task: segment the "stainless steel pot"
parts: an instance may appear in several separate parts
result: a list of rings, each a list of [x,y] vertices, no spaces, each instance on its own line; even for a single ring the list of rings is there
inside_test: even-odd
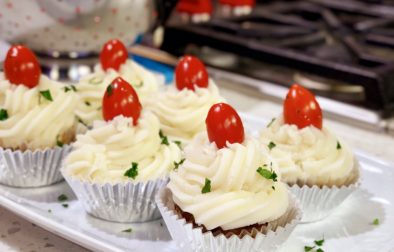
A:
[[[61,54],[73,52],[84,53],[98,52],[106,41],[112,38],[119,38],[127,45],[133,43],[138,35],[142,34],[152,27],[152,25],[160,23],[157,18],[164,18],[169,15],[163,13],[169,1],[174,5],[176,1],[155,0],[20,0],[16,1],[0,0],[0,39],[13,43],[24,43],[36,52],[56,52]]]

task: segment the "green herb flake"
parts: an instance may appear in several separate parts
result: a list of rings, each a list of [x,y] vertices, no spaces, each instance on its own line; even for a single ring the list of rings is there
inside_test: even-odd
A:
[[[269,128],[273,123],[276,119],[277,118],[272,118],[268,125],[265,127]]]
[[[185,160],[185,158],[181,159],[179,162],[175,162],[174,160],[174,170],[177,170],[180,165],[182,165]]]
[[[91,106],[91,103],[89,101],[85,101],[85,105],[87,106]]]
[[[122,230],[122,232],[129,233],[131,233],[133,231],[132,228],[130,228],[128,229]]]
[[[71,86],[65,86],[64,89],[65,94],[66,93],[70,91],[78,92],[77,91],[77,90],[75,86],[73,85],[69,85]]]
[[[271,170],[265,169],[261,167],[260,167],[255,171],[258,173],[263,177],[269,180],[274,180],[272,181],[277,182],[277,175],[272,169],[271,167]]]
[[[272,189],[275,190],[276,189],[275,186],[272,186]]]
[[[48,213],[52,213],[52,210],[50,209],[48,209]]]
[[[144,84],[145,83],[141,80],[139,84],[135,85],[134,86],[138,88],[142,87]]]
[[[132,167],[125,172],[124,175],[124,176],[134,179],[137,177],[138,173],[138,163],[132,162]]]
[[[159,132],[159,135],[161,139],[162,139],[161,144],[168,145],[169,145],[169,142],[167,136],[166,137],[163,133],[161,129]]]
[[[88,128],[89,127],[80,117],[76,117],[77,121],[83,125]]]
[[[4,121],[4,120],[8,119],[8,114],[7,110],[3,109],[0,109],[0,121]]]
[[[207,178],[205,178],[205,183],[201,191],[203,194],[211,192],[211,181]]]
[[[339,141],[337,141],[336,149],[338,150],[342,148],[342,147]]]
[[[318,246],[322,246],[323,245],[325,240],[323,239],[319,240],[315,240],[314,243]]]
[[[182,144],[181,141],[174,141],[174,143],[178,145],[179,148],[182,148]]]
[[[316,246],[310,247],[312,246],[304,246],[304,252],[308,252],[314,249],[315,247]]]
[[[372,225],[379,225],[380,223],[378,218],[375,218],[372,223]]]
[[[56,141],[56,145],[59,147],[63,147],[64,143],[57,139]]]
[[[45,99],[49,101],[53,101],[53,99],[51,95],[50,90],[43,90],[45,91],[40,91],[41,96],[45,98]]]
[[[68,198],[65,194],[64,194],[62,194],[58,196],[58,200],[59,202],[63,202],[69,199]]]
[[[271,141],[268,145],[269,150],[272,150],[275,146],[276,148],[276,144],[275,143]]]
[[[315,251],[318,252],[324,252],[324,250],[320,248],[319,248]]]
[[[106,88],[106,92],[107,96],[111,96],[113,92],[113,88],[111,84],[107,86],[109,87]]]
[[[67,204],[63,204],[61,205],[65,208],[68,208],[70,206]]]

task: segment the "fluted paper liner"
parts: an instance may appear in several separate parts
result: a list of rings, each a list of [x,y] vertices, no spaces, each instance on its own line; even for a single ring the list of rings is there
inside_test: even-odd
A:
[[[158,191],[168,183],[168,178],[159,179],[146,182],[137,182],[139,183],[129,182],[118,183],[112,184],[108,183],[102,184],[98,183],[94,183],[87,181],[83,181],[75,177],[70,176],[65,172],[63,172],[64,177],[76,195],[78,199],[82,204],[86,212],[94,216],[105,220],[124,223],[131,222],[143,222],[153,220],[160,218],[160,214],[155,202],[155,197]]]
[[[243,234],[242,238],[235,234],[226,236],[222,234],[214,236],[211,231],[203,232],[201,227],[193,228],[193,224],[186,221],[175,209],[171,191],[167,188],[162,188],[156,198],[156,202],[169,231],[172,237],[175,241],[182,251],[224,251],[228,252],[251,251],[275,251],[289,236],[301,218],[301,212],[294,197],[290,195],[289,207],[285,214],[278,219],[268,223],[259,230],[252,230],[251,233],[258,233],[253,236],[247,234]]]
[[[358,163],[356,160],[352,174],[346,178],[341,178],[337,180],[329,180],[324,184],[322,185],[310,179],[307,181],[300,181],[293,185],[289,185],[290,192],[294,194],[300,202],[300,206],[303,213],[301,223],[307,223],[321,220],[329,215],[355,191],[358,189],[359,185],[358,178],[359,180],[359,172]]]
[[[60,170],[64,157],[70,152],[72,147],[69,145],[65,145],[62,147],[49,148],[42,150],[25,150],[25,151],[0,148],[0,183],[5,185],[19,187],[37,187],[50,185],[63,180]]]

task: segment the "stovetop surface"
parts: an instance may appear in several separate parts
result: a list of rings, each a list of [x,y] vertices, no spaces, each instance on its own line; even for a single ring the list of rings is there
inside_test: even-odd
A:
[[[321,95],[385,112],[388,116],[394,109],[394,1],[382,0],[345,0],[313,0],[295,1],[275,0],[275,1],[260,1],[249,16],[226,18],[216,15],[208,23],[194,24],[170,24],[166,31],[162,48],[178,55],[191,52],[197,53],[209,64],[257,78],[288,86],[296,81],[312,89]]]

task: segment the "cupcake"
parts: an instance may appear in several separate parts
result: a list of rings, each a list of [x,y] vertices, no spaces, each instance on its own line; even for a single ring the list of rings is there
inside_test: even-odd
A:
[[[212,106],[206,119],[207,131],[198,134],[184,149],[185,157],[183,163],[170,176],[168,187],[160,191],[156,201],[172,237],[184,251],[248,251],[252,250],[261,251],[268,251],[276,249],[291,233],[300,217],[300,212],[296,206],[293,198],[289,195],[286,185],[280,181],[280,174],[276,173],[276,167],[257,140],[245,135],[242,122],[234,109],[225,103],[219,103]]]
[[[290,89],[284,102],[283,116],[274,119],[261,131],[260,136],[261,143],[268,149],[273,159],[277,162],[283,181],[289,185],[291,191],[299,198],[303,212],[303,221],[308,222],[318,220],[326,216],[356,189],[359,176],[358,165],[352,152],[345,142],[338,138],[333,132],[323,125],[322,111],[313,94],[304,88],[295,84]]]
[[[40,66],[35,55],[27,47],[16,45],[9,49],[4,62],[4,73],[0,71],[0,183],[11,186],[22,187],[38,187],[52,184],[62,180],[60,166],[63,158],[70,150],[69,143],[74,140],[76,123],[74,111],[77,103],[77,95],[71,91],[71,87],[51,80],[41,74]]]
[[[213,81],[209,79],[208,74],[204,65],[199,59],[191,56],[185,56],[179,62],[175,71],[175,85],[171,85],[163,92],[153,95],[148,99],[147,106],[159,119],[162,125],[163,132],[172,139],[184,144],[189,142],[196,134],[205,130],[204,119],[210,107],[223,99],[219,94],[218,88]]]
[[[89,214],[106,220],[120,222],[141,222],[155,219],[160,217],[154,199],[156,192],[168,182],[168,175],[181,159],[181,152],[177,144],[169,141],[167,137],[160,133],[160,123],[156,116],[152,113],[143,109],[137,95],[132,86],[119,76],[107,87],[103,99],[103,117],[105,121],[95,121],[92,128],[84,134],[78,135],[73,150],[66,159],[62,169],[62,173],[84,207]]]
[[[106,88],[116,77],[120,76],[134,87],[143,105],[144,105],[146,97],[150,94],[158,90],[158,82],[156,77],[149,71],[132,60],[128,58],[128,53],[126,48],[120,40],[110,40],[104,45],[100,55],[100,64],[96,65],[93,73],[84,77],[82,77],[77,86],[77,92],[80,96],[81,100],[77,110],[77,114],[81,122],[87,126],[91,126],[94,120],[98,120],[102,119],[102,113],[101,100]]]

